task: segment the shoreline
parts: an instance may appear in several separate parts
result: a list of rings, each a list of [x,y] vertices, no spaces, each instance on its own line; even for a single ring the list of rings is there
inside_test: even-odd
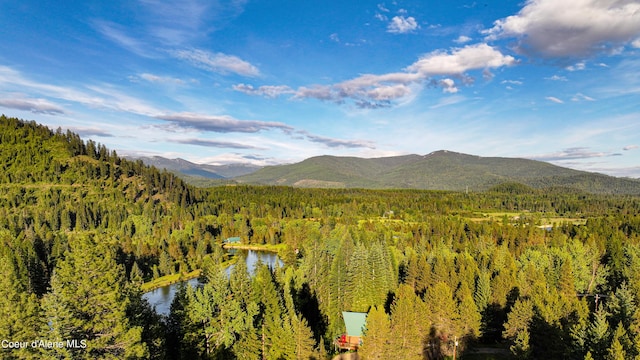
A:
[[[179,282],[186,281],[199,277],[202,273],[202,269],[197,269],[187,273],[177,273],[166,275],[139,285],[142,293],[147,293],[162,287],[171,285]],[[267,244],[263,245],[235,244],[222,244],[223,248],[227,249],[250,250],[277,253],[281,250],[287,249],[285,244],[271,245]],[[233,259],[222,262],[222,264],[228,266],[234,263]]]

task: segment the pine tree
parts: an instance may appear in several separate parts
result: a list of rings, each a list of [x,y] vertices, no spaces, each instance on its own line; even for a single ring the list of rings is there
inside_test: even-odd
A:
[[[619,323],[614,333],[611,345],[608,349],[605,359],[608,360],[626,360],[626,353],[622,344],[626,335],[626,333],[621,323]]]
[[[292,290],[292,285],[294,282],[294,272],[292,268],[287,268],[285,275],[283,293],[285,308],[284,322],[290,324],[293,336],[291,340],[294,345],[295,360],[307,360],[316,357],[314,335],[306,319],[300,314],[296,310],[293,299]]]
[[[243,327],[244,330],[238,329],[237,338],[233,346],[233,352],[238,359],[258,359],[260,354],[259,350],[260,345],[254,325],[255,318],[258,314],[259,308],[254,298],[250,278],[244,257],[241,256],[231,272],[229,281],[231,293],[234,299],[239,302],[246,322]]]
[[[429,289],[425,295],[425,303],[429,305],[429,317],[438,336],[443,342],[443,350],[446,354],[450,352],[448,348],[449,342],[453,340],[454,336],[460,336],[460,315],[458,311],[458,307],[454,299],[452,290],[445,282],[439,282]]]
[[[530,352],[530,343],[529,345],[530,335],[529,329],[534,313],[533,306],[530,300],[517,300],[511,310],[508,316],[508,321],[504,325],[503,337],[512,340],[513,344],[510,349],[515,356],[520,357],[527,357]]]
[[[64,259],[59,260],[51,280],[51,292],[45,296],[44,301],[52,331],[51,338],[64,341],[69,340],[86,341],[86,348],[76,349],[66,349],[62,350],[75,358],[93,359],[98,358],[110,359],[146,358],[148,352],[146,346],[141,341],[142,328],[131,326],[126,316],[128,303],[124,269],[115,262],[112,251],[104,243],[96,243],[90,236],[70,240],[71,250],[66,252]]]
[[[457,292],[458,306],[458,312],[460,316],[460,335],[469,338],[474,339],[479,337],[482,318],[480,312],[479,312],[470,290],[466,283],[461,283],[460,287]]]
[[[407,285],[401,285],[398,289],[397,295],[391,307],[391,330],[393,335],[390,342],[390,348],[392,352],[402,359],[422,359],[423,350],[423,346],[429,327],[426,316],[427,310],[425,303],[416,295],[411,287]]]
[[[390,326],[390,320],[383,307],[374,306],[369,312],[367,316],[366,328],[362,340],[362,346],[358,349],[358,353],[366,360],[385,360],[391,358],[391,339],[392,335]]]
[[[611,322],[614,324],[620,322],[623,324],[624,328],[629,328],[637,308],[634,295],[627,285],[624,281],[607,303],[608,312],[611,314]]]
[[[358,244],[351,256],[349,262],[349,266],[347,270],[347,288],[346,296],[350,305],[347,310],[358,312],[366,312],[374,301],[372,292],[374,289],[372,285],[376,281],[371,276],[372,263],[370,264],[368,256],[368,251],[363,244]]]
[[[607,320],[608,313],[600,305],[594,314],[594,318],[587,329],[587,337],[589,350],[594,357],[602,359],[606,354],[609,343],[609,326]]]
[[[212,270],[208,272],[207,283],[201,288],[195,289],[191,288],[187,291],[188,305],[188,315],[193,324],[200,324],[202,331],[202,339],[204,343],[204,351],[207,355],[224,351],[232,346],[240,335],[253,328],[253,317],[257,312],[257,305],[244,306],[241,298],[232,294],[225,270],[219,266],[218,271]]]
[[[491,297],[491,274],[487,271],[481,271],[478,276],[476,282],[476,286],[474,295],[474,299],[478,308],[480,312],[484,311],[489,304]]]
[[[266,265],[258,265],[256,269],[252,284],[254,296],[260,307],[257,330],[262,355],[262,359],[276,360],[281,358],[288,359],[295,358],[295,344],[289,340],[293,337],[293,331],[284,307],[281,296],[277,288],[270,270]]]
[[[46,325],[43,320],[43,316],[38,299],[35,295],[26,291],[26,287],[18,281],[13,263],[10,256],[0,254],[0,298],[0,340],[18,341],[19,342],[25,341],[29,342],[39,338],[42,331]],[[4,358],[28,359],[37,358],[39,353],[36,349],[29,347],[19,349],[0,349],[0,355]]]

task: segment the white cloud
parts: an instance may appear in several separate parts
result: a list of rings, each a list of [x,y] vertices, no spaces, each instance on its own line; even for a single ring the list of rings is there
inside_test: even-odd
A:
[[[231,72],[242,76],[255,77],[260,75],[259,70],[253,65],[248,62],[241,59],[239,57],[222,53],[213,53],[203,50],[195,49],[193,50],[182,50],[174,51],[173,54],[178,58],[189,61],[196,66],[211,71],[224,74]]]
[[[630,145],[623,147],[623,150],[627,151],[632,150],[638,149],[640,146],[636,145]]]
[[[585,95],[581,93],[577,93],[571,100],[576,102],[579,101],[595,101],[595,99],[591,97]]]
[[[90,108],[105,108],[120,111],[129,112],[142,115],[153,116],[159,114],[158,110],[141,100],[122,93],[107,84],[102,84],[99,86],[85,86],[85,89],[79,90],[74,88],[36,82],[23,76],[18,72],[6,66],[0,66],[0,86],[7,87],[17,87],[22,90],[43,95],[47,97],[61,99],[81,104]]]
[[[382,14],[378,13],[376,13],[375,16],[376,19],[380,21],[386,22],[388,19],[388,17]]]
[[[632,46],[636,48],[640,48],[640,38],[637,39],[632,42]]]
[[[547,79],[545,80],[560,81],[568,81],[566,77],[562,76],[554,75],[552,76],[544,79]]]
[[[142,80],[152,83],[164,84],[185,85],[187,81],[177,78],[166,76],[161,76],[153,74],[147,73],[142,73],[137,75],[128,77],[131,82],[138,82]],[[196,82],[196,80],[191,80],[188,82]]]
[[[427,75],[460,75],[470,70],[496,68],[515,64],[516,60],[511,56],[503,54],[494,48],[484,43],[482,43],[454,49],[451,53],[440,51],[435,51],[424,56],[419,60],[407,68],[407,70]]]
[[[38,114],[57,115],[64,114],[65,112],[64,108],[45,99],[39,98],[30,98],[20,94],[16,94],[13,98],[0,99],[0,107],[27,111]]]
[[[330,85],[324,85],[302,86],[295,90],[295,94],[291,99],[301,99],[310,98],[342,104],[348,99],[353,100],[356,106],[362,108],[378,108],[391,106],[393,101],[404,99],[411,99],[415,92],[421,90],[421,84],[425,82],[433,86],[442,88],[445,93],[455,94],[460,90],[452,77],[459,77],[464,84],[471,84],[474,80],[471,76],[465,75],[467,71],[482,69],[485,77],[489,74],[489,69],[516,64],[514,57],[504,55],[494,48],[484,44],[477,44],[453,49],[449,52],[440,51],[427,54],[403,71],[378,75],[374,74],[365,74],[355,78]],[[254,95],[274,97],[294,91],[287,86],[264,86],[256,89],[252,85],[241,84],[233,86],[235,90]],[[442,76],[444,79],[433,78]]]
[[[572,160],[579,159],[596,158],[616,156],[622,155],[618,153],[592,151],[592,150],[586,147],[573,147],[571,148],[567,148],[556,152],[529,156],[525,156],[526,158],[535,160],[546,161],[555,161]]]
[[[462,35],[453,41],[458,44],[463,44],[468,42],[472,40],[473,39],[467,36]]]
[[[584,62],[580,62],[573,65],[566,67],[566,70],[573,72],[574,71],[581,71],[586,69],[586,63]]]
[[[414,17],[394,16],[389,23],[387,28],[387,32],[397,34],[402,34],[411,32],[419,28],[419,26],[416,21]]]
[[[608,52],[637,39],[640,34],[640,3],[632,0],[577,0],[569,1],[547,0],[528,0],[525,5],[518,14],[497,20],[492,28],[484,32],[490,40],[501,38],[517,38],[519,42],[517,47],[521,52],[550,58],[585,57],[604,52]]]
[[[363,148],[376,149],[375,145],[372,141],[362,140],[348,140],[332,138],[309,134],[304,132],[300,132],[305,135],[308,140],[312,142],[324,144],[325,146],[333,148]]]
[[[446,78],[439,81],[438,84],[443,90],[443,92],[453,94],[458,92],[459,90],[456,86],[454,80],[453,80],[449,78]]]
[[[253,120],[239,120],[227,115],[210,115],[187,112],[182,112],[178,113],[171,113],[155,116],[155,118],[167,121],[178,128],[185,129],[193,129],[203,131],[207,131],[223,133],[237,132],[244,133],[255,133],[263,130],[278,129],[288,132],[294,130],[290,126],[279,122],[269,122]]]
[[[233,85],[233,89],[240,92],[251,95],[263,96],[269,98],[275,98],[281,95],[286,94],[293,94],[296,92],[288,86],[283,85],[277,86],[260,86],[259,88],[255,88],[249,84],[236,84],[238,85]]]
[[[545,99],[558,104],[562,104],[565,102],[556,97],[550,96],[547,97],[545,97]]]
[[[329,37],[331,41],[333,41],[339,43],[340,43],[340,39],[337,33],[332,33]]]
[[[500,82],[502,83],[501,84],[521,85],[523,84],[523,82],[518,80],[504,80]]]

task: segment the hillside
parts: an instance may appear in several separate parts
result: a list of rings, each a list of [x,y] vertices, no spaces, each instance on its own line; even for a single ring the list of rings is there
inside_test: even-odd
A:
[[[158,156],[151,157],[138,157],[135,159],[143,161],[146,165],[153,166],[159,169],[163,169],[184,175],[209,179],[224,179],[249,174],[261,168],[260,166],[248,164],[209,165],[207,164],[197,164],[180,158],[170,159]]]
[[[461,190],[483,191],[504,182],[516,182],[536,188],[563,187],[578,189],[592,193],[613,194],[640,194],[640,181],[569,169],[538,161],[514,158],[482,157],[441,150],[423,156],[417,155],[367,159],[352,157],[321,156],[308,159],[296,164],[266,167],[251,174],[235,178],[239,183],[283,185],[306,187],[336,187],[353,188],[357,187],[377,189],[394,188],[401,188],[463,191]]]
[[[163,245],[154,239],[184,225],[184,209],[198,201],[197,190],[189,186],[175,174],[144,165],[141,161],[126,160],[104,146],[89,140],[85,142],[73,132],[54,131],[36,123],[0,116],[0,212],[0,239],[0,243],[7,241],[14,247],[13,239],[20,239],[27,250],[39,243],[52,253],[45,255],[46,250],[37,250],[37,265],[29,268],[33,290],[39,296],[46,291],[51,270],[66,246],[69,237],[100,235],[103,241],[143,260],[137,264],[145,274],[151,274],[156,260],[149,256],[158,253]],[[127,266],[132,266],[133,256],[126,259]]]

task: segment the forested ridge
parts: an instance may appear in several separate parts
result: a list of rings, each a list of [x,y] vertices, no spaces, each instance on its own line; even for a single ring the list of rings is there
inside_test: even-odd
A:
[[[80,139],[78,135],[3,116],[0,120],[0,291],[0,323],[1,357],[9,359],[146,359],[328,359],[335,351],[333,340],[345,331],[341,311],[369,312],[360,354],[364,359],[437,359],[453,356],[454,340],[458,340],[457,357],[482,358],[472,350],[489,348],[501,350],[487,358],[582,359],[629,359],[640,358],[640,198],[634,196],[596,195],[559,188],[535,189],[516,183],[504,183],[481,193],[407,190],[307,189],[271,186],[225,186],[202,189],[190,187],[173,174],[122,158],[102,145]],[[167,318],[158,315],[141,299],[141,283],[168,274],[189,272],[201,268],[205,284],[200,288],[182,287]],[[260,265],[252,277],[240,260],[228,276],[223,267],[222,240],[237,235],[244,244],[284,244],[279,254],[285,265],[274,270]]]
[[[484,191],[506,182],[515,182],[539,189],[551,187],[561,187],[569,191],[573,189],[590,193],[605,194],[625,194],[640,195],[640,180],[636,179],[614,177],[596,173],[575,170],[558,166],[545,162],[519,158],[483,157],[444,150],[439,150],[426,155],[409,155],[368,159],[368,158],[327,156],[313,157],[294,164],[268,166],[246,175],[236,177],[232,180],[242,183],[281,185],[300,187],[394,189],[401,188],[410,189],[464,191]]]

